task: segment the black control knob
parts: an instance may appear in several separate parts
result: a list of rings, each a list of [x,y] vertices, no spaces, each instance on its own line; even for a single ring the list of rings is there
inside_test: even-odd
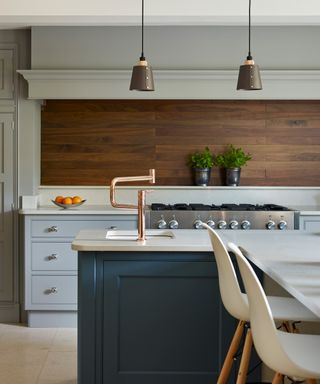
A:
[[[176,219],[172,219],[169,223],[169,225],[168,223],[170,229],[178,229],[179,225],[178,221]]]
[[[251,223],[247,220],[245,220],[241,222],[241,229],[246,230],[250,229],[251,227]]]
[[[231,220],[231,222],[229,224],[229,228],[233,230],[238,229],[239,223],[235,220]]]
[[[271,230],[275,229],[276,226],[274,221],[273,220],[269,220],[266,224],[266,229]]]
[[[167,228],[167,224],[165,220],[163,219],[165,218],[161,218],[157,223],[157,228],[159,229],[163,229]]]
[[[217,225],[219,229],[225,229],[227,228],[227,224],[226,221],[222,220],[220,220]]]
[[[193,223],[193,227],[196,229],[201,229],[203,228],[202,223],[203,222],[199,219],[198,219]]]
[[[215,228],[215,223],[212,219],[209,219],[209,221],[208,219],[206,223],[209,227],[214,228]]]
[[[287,222],[283,220],[281,220],[278,224],[278,228],[281,230],[283,230],[287,229]]]

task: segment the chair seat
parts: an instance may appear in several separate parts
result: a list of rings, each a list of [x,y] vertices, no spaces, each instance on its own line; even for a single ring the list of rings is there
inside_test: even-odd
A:
[[[289,358],[294,364],[286,373],[287,367],[281,367],[283,373],[293,376],[308,378],[320,378],[320,335],[297,334],[287,333],[278,330],[278,335],[282,346]]]
[[[319,322],[320,319],[307,308],[297,300],[291,297],[267,296],[267,299],[269,303],[273,317],[275,321],[300,321]],[[248,302],[247,294],[241,293],[245,301]],[[249,312],[245,318],[240,320],[249,321]]]
[[[319,318],[312,312],[297,300],[295,298],[287,297],[267,296],[267,299],[271,308],[272,313],[275,320],[305,321],[319,322]]]

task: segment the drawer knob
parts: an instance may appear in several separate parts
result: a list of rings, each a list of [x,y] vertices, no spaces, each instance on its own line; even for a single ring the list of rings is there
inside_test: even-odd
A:
[[[49,289],[48,292],[50,294],[54,294],[58,292],[58,291],[57,287],[53,287]]]
[[[48,256],[48,259],[49,261],[53,260],[57,260],[58,259],[58,255],[56,254],[52,254]]]
[[[58,227],[56,226],[52,226],[48,228],[48,232],[58,232]]]

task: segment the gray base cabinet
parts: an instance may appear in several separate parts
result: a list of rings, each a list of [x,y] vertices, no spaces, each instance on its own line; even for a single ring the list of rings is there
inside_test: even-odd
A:
[[[78,384],[208,384],[216,383],[219,371],[235,328],[236,321],[226,313],[220,300],[216,265],[211,253],[195,253],[79,252],[79,261],[78,354]],[[234,369],[228,382],[233,383],[235,378]]]
[[[28,326],[33,327],[77,327],[77,275],[78,271],[77,258],[77,253],[71,249],[71,242],[81,229],[107,229],[114,226],[120,229],[133,229],[137,227],[135,214],[131,216],[123,215],[60,215],[28,215],[24,216],[24,302],[24,308],[27,312]]]
[[[320,215],[301,215],[300,218],[300,224],[299,228],[302,230],[313,231],[319,231],[320,229]]]

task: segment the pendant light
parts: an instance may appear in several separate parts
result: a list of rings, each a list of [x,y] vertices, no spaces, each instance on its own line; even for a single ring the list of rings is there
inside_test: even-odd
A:
[[[261,82],[259,66],[255,64],[253,59],[251,55],[251,0],[249,0],[249,48],[248,55],[243,65],[240,66],[237,86],[237,90],[262,90],[262,84]]]
[[[147,91],[154,91],[154,85],[152,69],[148,64],[145,58],[144,53],[144,0],[142,0],[142,29],[141,27],[142,35],[142,49],[140,58],[138,63],[133,68],[130,86],[130,90]]]

